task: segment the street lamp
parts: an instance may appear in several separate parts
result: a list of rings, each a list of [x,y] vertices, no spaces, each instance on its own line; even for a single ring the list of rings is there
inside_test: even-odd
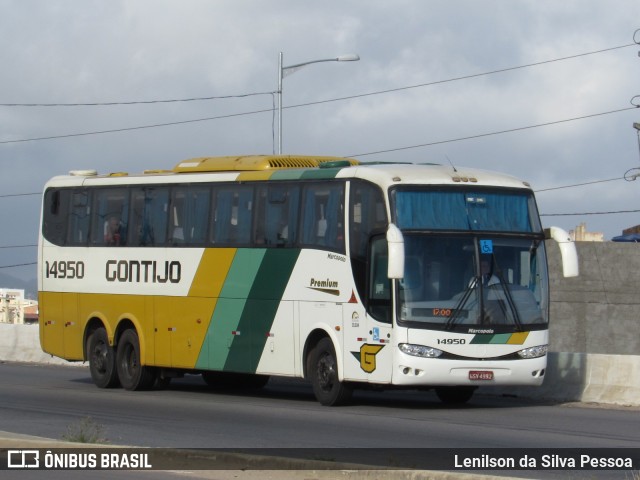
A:
[[[277,91],[279,99],[278,104],[278,131],[279,135],[278,140],[278,154],[282,154],[282,82],[283,78],[294,73],[305,66],[314,63],[329,62],[356,61],[360,60],[359,54],[346,54],[333,58],[314,60],[287,66],[283,66],[283,54],[281,51],[279,55],[278,80],[278,89]]]

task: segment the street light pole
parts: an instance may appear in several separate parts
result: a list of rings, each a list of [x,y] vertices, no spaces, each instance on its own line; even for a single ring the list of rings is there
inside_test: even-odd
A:
[[[278,154],[282,154],[282,84],[283,78],[294,73],[303,67],[310,64],[323,62],[344,61],[357,61],[361,59],[358,54],[349,54],[343,55],[333,58],[314,60],[287,66],[283,66],[283,54],[281,51],[279,55],[278,76],[278,127]]]

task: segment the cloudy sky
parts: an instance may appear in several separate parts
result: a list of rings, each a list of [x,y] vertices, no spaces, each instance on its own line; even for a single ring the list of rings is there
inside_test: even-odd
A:
[[[633,126],[640,118],[640,52],[640,4],[637,0],[348,0],[315,2],[295,0],[0,0],[0,222],[0,272],[23,278],[35,277],[35,265],[11,266],[35,261],[40,203],[42,187],[48,178],[76,169],[95,168],[101,173],[171,167],[183,159],[200,156],[271,153],[277,150],[276,98],[279,51],[284,53],[284,66],[358,52],[361,61],[310,65],[285,78],[283,86],[283,153],[354,156],[363,161],[398,161],[448,163],[503,171],[529,181],[537,192],[543,223],[570,229],[586,221],[588,231],[602,231],[607,239],[640,222],[640,176],[639,140]]]

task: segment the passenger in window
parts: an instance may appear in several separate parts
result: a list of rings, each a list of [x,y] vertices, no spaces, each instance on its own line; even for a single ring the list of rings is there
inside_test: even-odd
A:
[[[491,286],[499,284],[500,282],[499,278],[493,274],[492,269],[492,262],[488,259],[482,258],[480,262],[480,277],[473,277],[469,282],[469,287],[472,288],[477,286],[481,284],[485,286]]]
[[[104,243],[109,246],[117,246],[121,245],[122,225],[118,217],[114,215],[110,217],[105,223],[104,230]]]
[[[277,237],[277,246],[284,246],[288,244],[289,237],[288,228],[288,224],[285,220],[281,220],[279,226]]]

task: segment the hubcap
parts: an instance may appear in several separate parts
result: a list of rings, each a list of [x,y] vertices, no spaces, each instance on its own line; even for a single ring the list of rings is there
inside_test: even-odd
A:
[[[328,391],[332,389],[336,377],[335,366],[335,361],[332,355],[326,354],[319,359],[317,367],[317,371],[320,388],[321,387],[324,391]]]

